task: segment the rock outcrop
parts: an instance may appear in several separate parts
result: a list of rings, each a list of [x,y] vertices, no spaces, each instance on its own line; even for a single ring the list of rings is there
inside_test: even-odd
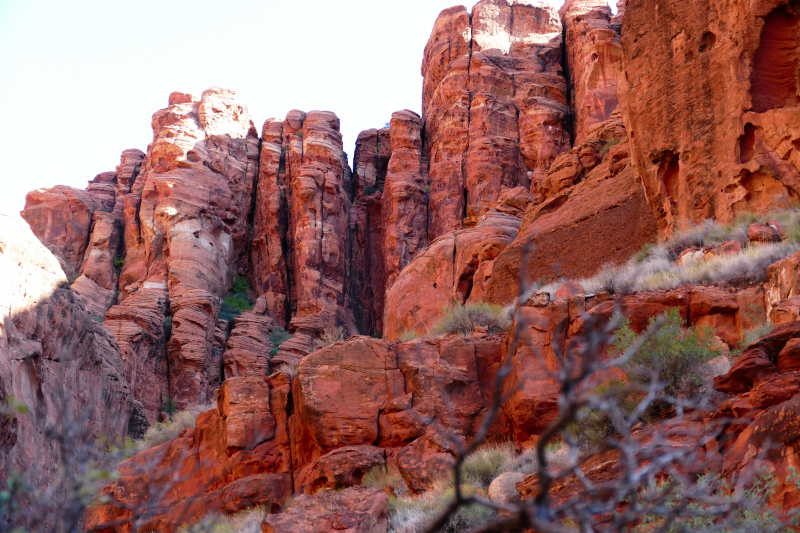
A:
[[[562,28],[556,11],[549,3],[535,1],[481,0],[470,15],[464,7],[449,8],[440,14],[426,48],[423,63],[423,119],[425,123],[425,153],[430,159],[430,194],[428,210],[428,237],[431,242],[439,236],[462,228],[464,219],[477,216],[483,208],[496,200],[504,188],[527,186],[533,176],[546,170],[558,154],[569,145],[567,90],[561,67]]]
[[[169,396],[180,408],[206,402],[218,385],[210,380],[215,326],[222,298],[232,283],[247,240],[247,221],[258,163],[258,136],[245,108],[230,90],[214,88],[204,92],[200,98],[181,93],[172,93],[168,107],[153,116],[154,137],[133,187],[134,191],[125,197],[125,262],[119,283],[123,298],[120,308],[108,311],[121,333],[120,344],[131,345],[131,341],[157,345],[162,322],[171,316],[171,334],[167,342],[167,360],[169,364]],[[141,366],[158,369],[164,364],[150,362],[164,357],[159,353],[132,351],[126,353],[130,369]],[[156,416],[151,399],[159,391],[166,376],[144,382],[141,397],[150,417]],[[143,321],[132,317],[141,313],[153,314]],[[141,299],[141,303],[134,304],[130,298]]]
[[[421,335],[427,335],[454,301],[462,304],[482,301],[488,297],[487,289],[496,257],[513,242],[522,221],[522,217],[532,198],[525,188],[520,187],[503,192],[500,199],[483,213],[475,227],[447,234],[435,240],[402,271],[396,281],[387,292],[386,314],[384,336],[387,340],[396,341],[405,332],[415,332]]]
[[[285,375],[277,374],[269,377],[234,377],[226,380],[217,393],[217,407],[198,416],[195,428],[186,430],[177,438],[137,455],[119,465],[120,478],[104,490],[109,502],[90,508],[86,520],[87,529],[97,531],[130,531],[130,520],[141,520],[143,527],[164,531],[173,531],[176,526],[202,517],[211,512],[231,512],[262,504],[273,510],[280,509],[292,492],[291,462],[287,426],[287,408],[290,391],[289,381]]]
[[[796,72],[800,61],[800,14],[796,5],[786,0],[776,0],[723,6],[715,0],[702,0],[695,2],[642,0],[628,2],[622,24],[623,72],[620,78],[619,96],[631,142],[632,163],[643,182],[651,208],[657,216],[661,236],[669,235],[683,223],[713,218],[726,222],[743,211],[763,212],[788,204],[795,204],[800,187],[800,154],[796,145],[800,135],[800,89]]]
[[[7,411],[0,423],[0,479],[6,480],[14,473],[25,474],[34,487],[42,487],[52,482],[52,477],[59,468],[72,468],[77,462],[64,460],[60,446],[52,438],[51,432],[63,431],[74,439],[76,448],[104,436],[110,442],[116,442],[126,437],[133,407],[132,395],[125,379],[123,363],[118,345],[109,330],[94,320],[92,313],[84,308],[82,299],[72,292],[57,258],[39,242],[25,223],[18,219],[0,216],[0,274],[4,282],[0,285],[0,400]],[[22,411],[11,402],[11,397],[26,408]],[[64,494],[54,493],[53,498],[61,498]],[[66,475],[80,475],[69,470]]]
[[[630,163],[629,143],[618,111],[610,120],[594,125],[590,130],[586,141],[558,157],[543,180],[533,182],[534,192],[546,199],[527,211],[515,240],[497,258],[486,291],[488,301],[507,305],[518,297],[521,282],[525,288],[538,280],[565,278],[579,279],[593,274],[607,263],[621,263],[626,261],[646,243],[656,240],[656,220],[649,208],[644,192]]]
[[[254,243],[254,276],[257,295],[267,295],[269,314],[280,323],[287,323],[295,337],[282,346],[276,358],[276,363],[292,365],[312,350],[326,328],[342,327],[351,332],[357,331],[348,295],[350,204],[351,172],[343,149],[338,117],[331,112],[315,111],[307,113],[292,111],[287,116],[282,130],[271,120],[263,128],[269,144],[262,145],[262,154],[266,156],[261,165]]]
[[[569,73],[571,100],[570,104],[575,113],[574,134],[576,146],[583,141],[593,125],[609,119],[613,111],[618,108],[617,85],[621,67],[622,51],[619,33],[612,24],[612,13],[606,0],[567,0],[559,11],[565,31],[566,62]]]

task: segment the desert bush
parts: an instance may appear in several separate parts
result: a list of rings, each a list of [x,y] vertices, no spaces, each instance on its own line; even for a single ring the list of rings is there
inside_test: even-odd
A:
[[[510,470],[510,466],[515,463],[516,457],[513,447],[509,442],[505,444],[497,444],[484,446],[478,449],[465,460],[461,468],[462,478],[467,484],[484,489],[499,475],[504,472]]]
[[[279,326],[275,326],[269,336],[270,340],[273,344],[272,353],[273,356],[277,355],[280,345],[284,342],[292,338],[294,336],[286,331],[283,327]]]
[[[438,335],[455,334],[463,336],[472,336],[475,330],[475,326],[486,326],[490,334],[506,331],[511,327],[512,317],[509,311],[498,305],[481,302],[466,304],[456,304],[451,306],[433,328],[433,333]]]
[[[722,224],[708,220],[677,233],[671,240],[658,244],[648,243],[624,265],[605,264],[594,276],[578,280],[589,295],[605,291],[613,294],[640,291],[667,290],[686,284],[701,284],[718,283],[736,279],[752,283],[765,282],[767,266],[800,251],[800,208],[758,216],[749,213],[741,214],[731,224]],[[710,257],[704,261],[682,265],[674,263],[682,252],[690,248],[719,245],[728,241],[738,241],[744,245],[742,251],[735,255]],[[751,223],[765,223],[775,219],[783,224],[788,236],[787,241],[780,243],[749,245],[747,230]],[[556,290],[567,280],[559,280],[546,285],[534,284],[537,289],[548,292],[554,297]]]
[[[243,312],[251,309],[254,302],[253,302],[252,298],[245,294],[229,294],[223,301],[219,317],[221,319],[229,322],[233,320]]]
[[[708,514],[712,507],[721,505],[717,502],[710,504],[699,500],[689,503],[681,513],[676,514],[672,523],[668,523],[663,516],[647,516],[633,529],[631,533],[648,533],[656,531],[667,533],[677,533],[701,531],[712,531],[721,533],[770,532],[789,531],[799,523],[797,510],[779,513],[768,505],[776,493],[777,483],[774,475],[765,470],[758,473],[748,487],[743,489],[735,487],[731,482],[715,474],[706,474],[699,479],[698,486],[704,487],[709,496],[715,496],[723,506],[727,500],[731,508],[724,525],[718,525],[718,517]],[[671,489],[677,489],[666,497],[667,506],[675,506],[681,503],[681,481],[670,478],[649,490],[642,491],[642,497],[658,497]],[[744,504],[739,506],[733,503],[738,492]],[[797,477],[795,472],[790,472],[791,481],[797,486]]]
[[[621,142],[621,138],[616,138],[609,139],[600,150],[600,154],[603,158],[609,153],[611,148]]]
[[[220,320],[232,321],[243,312],[251,309],[254,301],[250,294],[249,284],[246,278],[240,276],[235,279],[232,285],[232,292],[225,297],[222,303],[219,316]]]
[[[422,533],[427,531],[433,521],[445,509],[447,501],[453,498],[455,492],[452,487],[442,484],[418,496],[394,497],[389,497],[389,530],[395,533]],[[471,530],[492,521],[497,515],[495,511],[486,507],[478,505],[470,505],[462,508],[449,517],[445,525],[438,530],[444,533],[457,533]],[[461,490],[466,494],[475,495],[478,489],[465,484]]]
[[[183,527],[178,529],[178,533],[261,533],[261,525],[263,521],[269,513],[268,508],[264,505],[260,505],[232,514],[214,513],[192,525]]]
[[[197,405],[181,411],[176,411],[163,422],[159,422],[154,424],[149,427],[143,439],[138,441],[128,439],[122,448],[125,457],[131,457],[137,454],[160,445],[173,439],[182,433],[184,430],[195,427],[196,420],[197,416],[203,412],[216,408],[216,403],[210,403],[205,405]]]
[[[125,262],[125,258],[120,256],[114,256],[112,260],[114,265],[117,269],[121,269]]]
[[[406,342],[414,340],[421,337],[415,330],[404,329],[400,333],[398,337],[401,342]]]
[[[232,285],[232,292],[235,294],[246,294],[249,290],[249,284],[246,278],[242,276],[238,276],[234,281]]]
[[[665,393],[672,396],[690,395],[703,384],[700,368],[705,363],[721,355],[722,351],[710,328],[700,327],[684,327],[685,323],[678,308],[668,309],[664,316],[665,322],[658,331],[648,339],[624,367],[630,376],[646,383],[650,382],[655,371]],[[625,319],[616,334],[611,350],[619,355],[630,349],[641,336],[630,328],[630,319]],[[651,328],[655,324],[657,317],[652,317],[650,321]]]
[[[317,341],[316,348],[319,349],[323,347],[331,345],[337,342],[345,341],[347,337],[347,332],[344,327],[339,326],[335,327],[326,327],[323,332],[322,336]]]
[[[408,489],[400,473],[393,467],[381,466],[383,467],[376,467],[367,472],[362,479],[362,485],[371,488],[375,488],[380,490],[391,489],[391,493],[396,496],[403,496],[408,494]]]

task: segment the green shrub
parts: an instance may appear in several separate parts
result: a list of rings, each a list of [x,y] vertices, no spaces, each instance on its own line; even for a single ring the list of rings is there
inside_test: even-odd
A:
[[[511,327],[512,320],[511,313],[499,305],[478,302],[465,305],[457,304],[449,308],[433,329],[433,334],[457,334],[463,336],[472,336],[476,326],[486,326],[490,334],[506,331]]]
[[[300,139],[303,139],[304,137],[304,132],[301,128],[301,130],[298,130],[296,134]]]
[[[254,302],[252,298],[245,294],[230,294],[224,299],[220,313],[219,318],[230,322],[243,312],[251,309]]]
[[[606,142],[600,151],[600,156],[605,157],[609,153],[611,148],[621,142],[621,138],[613,138],[606,141]]]
[[[112,261],[113,261],[114,268],[121,269],[125,262],[125,258],[120,256],[114,256]]]
[[[173,322],[173,318],[171,315],[167,315],[164,319],[162,323],[165,339],[169,340],[171,337],[171,333]]]
[[[703,384],[701,369],[704,363],[722,354],[711,328],[683,327],[685,323],[676,307],[665,312],[665,323],[642,347],[625,366],[626,372],[632,377],[645,383],[649,382],[653,370],[657,371],[665,393],[670,395],[691,394]],[[612,351],[621,354],[635,342],[639,335],[630,328],[630,320],[626,319],[615,335]],[[651,327],[656,320],[656,316],[650,319]]]
[[[170,415],[174,415],[177,411],[177,405],[174,399],[168,397],[162,404],[160,407],[161,411]]]
[[[246,278],[242,276],[238,276],[235,280],[232,286],[232,293],[237,294],[247,294],[249,291],[249,284]]]
[[[75,282],[80,275],[79,273],[75,273],[69,276],[68,277],[68,282],[70,286]]]
[[[272,352],[272,356],[277,355],[280,345],[284,342],[292,338],[294,336],[287,332],[283,327],[279,326],[275,326],[269,336],[270,339],[273,345]]]

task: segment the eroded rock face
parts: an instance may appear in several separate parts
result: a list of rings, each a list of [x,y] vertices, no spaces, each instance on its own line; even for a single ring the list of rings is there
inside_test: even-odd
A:
[[[262,157],[254,239],[254,275],[257,294],[267,296],[269,314],[280,323],[287,324],[296,335],[283,345],[275,360],[281,364],[296,364],[297,360],[313,350],[316,342],[325,328],[342,327],[348,331],[357,331],[349,301],[348,276],[351,174],[343,148],[338,118],[333,113],[321,111],[309,112],[293,111],[288,114],[281,131],[277,123],[269,120],[263,129],[267,144],[262,144]]]
[[[66,186],[56,186],[48,189],[39,189],[29,192],[26,198],[26,207],[21,213],[39,240],[61,259],[65,272],[71,275],[79,270],[88,244],[94,212],[102,207],[101,200],[91,193]]]
[[[224,373],[225,379],[236,376],[241,377],[257,376],[264,377],[270,375],[270,360],[272,356],[273,344],[269,337],[276,325],[269,316],[265,315],[266,307],[263,296],[254,309],[243,313],[234,319],[232,329],[227,341],[227,345],[223,355]]]
[[[63,465],[59,447],[44,434],[48,424],[52,424],[57,432],[76,419],[98,440],[103,435],[112,442],[125,437],[133,407],[131,392],[125,380],[123,363],[118,345],[108,329],[94,321],[92,314],[83,307],[83,301],[69,290],[66,277],[56,257],[41,244],[23,221],[0,215],[0,273],[4,281],[0,287],[0,399],[5,403],[10,395],[28,408],[28,412],[18,414],[0,424],[0,479],[7,479],[12,472],[25,473],[36,486],[49,482],[53,472]]]
[[[364,130],[357,139],[354,160],[353,191],[353,202],[350,212],[350,220],[349,297],[355,321],[361,332],[378,335],[382,330],[385,284],[384,255],[382,251],[383,232],[382,193],[385,189],[387,173],[392,151],[389,128]]]
[[[113,308],[108,314],[118,322],[130,322],[129,314],[154,313],[144,324],[149,336],[157,336],[159,327],[169,315],[172,320],[170,337],[167,343],[167,358],[169,362],[169,397],[175,400],[179,408],[206,402],[217,385],[210,380],[215,327],[221,299],[232,284],[248,235],[247,221],[257,168],[258,136],[245,108],[228,89],[207,89],[200,98],[180,93],[171,94],[169,107],[156,113],[153,118],[154,137],[133,187],[134,191],[126,196],[124,210],[126,259],[120,281],[123,299],[120,310]],[[152,399],[158,392],[165,377],[143,383],[142,402],[152,414]],[[159,358],[160,354],[136,352],[147,361],[131,362],[128,367],[151,366],[150,360]],[[137,328],[142,329],[142,322],[119,324],[118,329],[131,331],[135,340]],[[147,304],[134,305],[131,300],[140,292]],[[160,305],[166,288],[166,310]],[[119,341],[130,344],[128,335]]]
[[[617,85],[621,69],[622,51],[619,33],[612,23],[612,13],[606,0],[568,0],[559,11],[565,31],[566,62],[568,66],[571,89],[571,106],[575,113],[574,134],[576,146],[583,141],[592,125],[608,120],[614,110],[618,108]]]
[[[645,0],[628,3],[622,25],[622,38],[624,73],[620,79],[620,99],[630,137],[633,165],[641,177],[652,209],[656,212],[662,237],[669,234],[683,222],[714,218],[726,222],[742,211],[762,212],[795,202],[800,188],[800,155],[796,146],[800,130],[800,99],[796,72],[800,59],[800,13],[789,1],[775,0],[731,6],[710,0],[688,3],[677,0],[658,2]],[[657,26],[660,31],[647,31]]]
[[[399,447],[405,445],[425,434],[425,420],[432,419],[463,433],[473,431],[485,406],[491,401],[491,378],[499,363],[501,338],[493,337],[479,341],[456,338],[430,339],[394,345],[366,337],[357,337],[345,343],[338,343],[313,353],[300,363],[298,376],[294,383],[295,414],[292,418],[292,456],[297,466],[305,465],[331,451],[344,446],[376,445],[382,447]],[[448,401],[456,404],[454,417],[448,408]]]
[[[532,176],[547,169],[555,157],[570,143],[567,122],[566,82],[561,73],[561,24],[554,8],[549,3],[499,0],[483,0],[474,7],[471,17],[464,7],[449,8],[440,14],[426,48],[423,63],[423,115],[426,133],[425,153],[430,157],[430,191],[428,222],[428,240],[462,228],[463,218],[477,216],[483,207],[495,201],[504,187],[527,186]]]
[[[495,259],[516,237],[525,208],[533,201],[526,189],[520,187],[505,192],[497,202],[483,213],[475,227],[447,234],[437,239],[402,270],[396,281],[387,292],[387,298],[384,337],[391,341],[398,340],[402,333],[412,331],[424,335],[429,333],[453,301],[468,303],[482,301],[488,296],[486,291],[491,278]]]
[[[492,276],[488,283],[487,300],[507,305],[518,296],[521,281],[527,286],[537,280],[565,278],[579,279],[594,274],[603,264],[625,262],[646,243],[656,240],[656,220],[649,207],[643,190],[630,164],[629,148],[619,112],[610,120],[593,126],[584,142],[558,158],[543,181],[534,181],[534,187],[546,200],[527,211],[515,240],[495,260]],[[612,139],[621,142],[609,146]],[[601,153],[608,144],[607,155]],[[524,278],[521,266],[525,261]]]
[[[149,513],[143,521],[148,529],[172,531],[181,524],[201,518],[212,512],[232,512],[261,504],[272,510],[278,510],[292,493],[291,465],[287,426],[287,406],[290,390],[289,379],[280,373],[269,377],[235,377],[227,379],[218,391],[216,408],[199,415],[194,429],[189,429],[173,440],[142,453],[121,464],[119,468],[120,478],[103,491],[110,497],[110,503],[90,508],[86,520],[87,529],[99,531],[130,531],[130,521],[140,518],[130,508]]]
[[[415,113],[405,110],[393,114],[390,125],[391,155],[387,171],[386,184],[382,198],[382,216],[384,269],[386,278],[385,289],[390,289],[394,284],[401,270],[415,258],[419,251],[427,245],[428,198],[430,189],[427,171],[427,161],[422,154],[422,119]]]

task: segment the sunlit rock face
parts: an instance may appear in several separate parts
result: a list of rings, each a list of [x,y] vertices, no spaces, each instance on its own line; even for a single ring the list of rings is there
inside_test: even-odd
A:
[[[800,14],[795,3],[777,0],[731,4],[714,0],[692,1],[628,1],[622,24],[623,73],[620,78],[620,101],[631,142],[633,166],[641,177],[651,207],[658,216],[660,233],[666,236],[685,223],[712,217],[727,222],[740,212],[751,211],[762,212],[797,203],[800,186],[800,88],[797,74],[800,63]]]
[[[358,332],[349,300],[349,240],[352,176],[343,147],[339,119],[334,113],[323,111],[304,112],[295,110],[290,112],[282,124],[271,119],[264,126],[258,189],[256,195],[253,244],[253,277],[256,294],[266,296],[269,315],[280,324],[284,324],[292,330],[294,337],[282,345],[274,361],[276,369],[285,364],[291,365],[313,350],[325,329],[340,328],[346,332]]]
[[[211,353],[221,299],[228,291],[237,272],[237,262],[244,252],[248,234],[247,221],[258,163],[258,135],[245,107],[229,89],[211,88],[198,98],[184,93],[172,93],[167,108],[153,115],[154,138],[123,207],[125,260],[120,277],[121,304],[108,311],[108,324],[122,346],[128,378],[142,400],[150,418],[157,417],[159,406],[170,397],[181,407],[208,401],[217,385],[221,362]],[[163,323],[171,316],[171,335],[167,339]],[[166,361],[161,347],[167,345]],[[167,362],[169,366],[168,387],[166,371]]]
[[[619,74],[622,68],[622,51],[618,27],[613,24],[611,11],[606,0],[567,0],[559,11],[565,31],[565,51],[571,91],[571,105],[575,115],[573,130],[576,144],[581,143],[586,137],[591,126],[609,119],[614,110],[618,108],[617,86]]]
[[[35,485],[46,482],[61,463],[60,448],[45,436],[48,424],[62,431],[75,419],[89,431],[89,438],[107,437],[112,442],[125,437],[133,406],[132,395],[125,379],[123,363],[117,343],[107,328],[93,320],[92,314],[84,308],[82,299],[71,291],[57,258],[39,242],[25,222],[15,218],[0,216],[0,315],[0,400],[4,404],[11,396],[26,407],[14,416],[3,416],[0,426],[0,479],[7,479],[11,472],[26,473]]]
[[[443,234],[474,223],[482,208],[496,201],[503,189],[529,185],[532,178],[545,172],[557,155],[570,146],[568,120],[567,83],[562,74],[562,26],[555,8],[548,2],[533,1],[481,0],[470,15],[464,7],[449,8],[440,14],[426,47],[423,63],[423,118],[425,125],[425,154],[430,160],[430,192],[428,216],[428,235],[430,241]]]

